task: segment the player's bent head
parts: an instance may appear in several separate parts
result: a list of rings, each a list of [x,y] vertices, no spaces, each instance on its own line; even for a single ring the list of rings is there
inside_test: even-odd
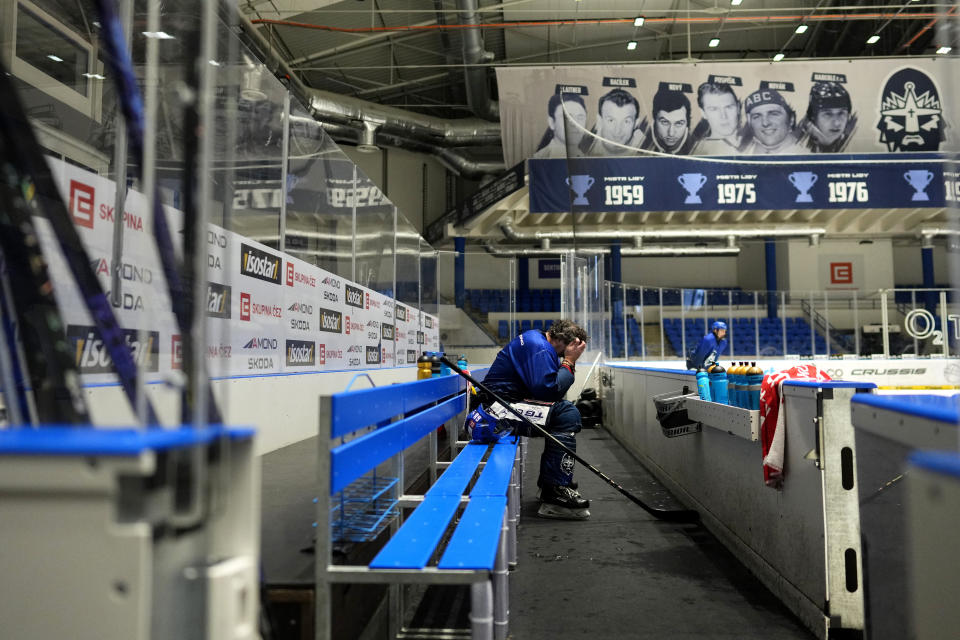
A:
[[[573,322],[568,320],[557,320],[551,324],[547,331],[551,338],[559,340],[569,344],[576,340],[580,340],[586,343],[589,337],[585,330]]]

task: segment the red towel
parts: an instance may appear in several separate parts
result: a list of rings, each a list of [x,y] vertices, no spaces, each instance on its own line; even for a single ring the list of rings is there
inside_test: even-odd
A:
[[[761,386],[760,409],[761,428],[760,435],[763,457],[763,472],[765,485],[781,490],[784,476],[785,432],[784,412],[780,410],[783,402],[782,387],[783,382],[789,380],[830,381],[830,376],[811,364],[794,367],[774,374],[765,375]]]

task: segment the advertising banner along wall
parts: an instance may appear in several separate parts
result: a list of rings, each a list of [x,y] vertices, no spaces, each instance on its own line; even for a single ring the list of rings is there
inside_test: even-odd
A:
[[[403,322],[394,319],[395,302],[389,297],[213,224],[207,230],[207,360],[210,376],[220,376],[374,368],[415,363],[420,351],[439,346],[439,323],[436,317],[396,303],[403,312]],[[182,340],[176,325],[153,236],[151,214],[142,195],[130,190],[124,213],[123,260],[119,270],[123,290],[114,308],[132,352],[152,381],[182,366]],[[47,159],[95,270],[106,290],[111,287],[115,183],[97,175],[55,159]],[[58,284],[55,292],[80,369],[87,383],[113,381],[111,363],[73,283],[71,274],[56,248],[56,242],[47,222],[38,218],[36,222],[53,281]],[[172,229],[182,229],[182,212],[166,207]],[[183,237],[175,233],[175,243]]]

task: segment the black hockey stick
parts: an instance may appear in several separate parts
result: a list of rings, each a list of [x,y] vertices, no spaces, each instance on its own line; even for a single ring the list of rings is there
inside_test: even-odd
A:
[[[508,402],[493,392],[487,387],[462,370],[445,356],[441,356],[440,360],[469,382],[502,405],[524,423],[538,431],[544,436],[560,447],[577,461],[602,479],[627,498],[658,519],[669,522],[690,523],[699,522],[699,513],[694,510],[667,510],[654,508],[642,501],[604,473],[586,461],[544,429],[530,420],[518,411]]]
[[[139,178],[143,181],[146,118],[144,101],[140,93],[132,60],[125,41],[123,29],[113,0],[96,0],[96,6],[103,25],[101,36],[106,54],[105,61],[109,67],[117,89],[117,97],[127,125],[130,141],[139,171]],[[169,224],[161,202],[159,191],[154,188],[152,193],[144,194],[152,214],[154,235],[174,315],[183,338],[183,369],[188,381],[182,393],[181,416],[184,422],[188,422],[189,408],[193,404],[192,389],[193,363],[198,347],[190,341],[193,305],[190,290],[192,283],[192,270],[185,271],[177,257],[172,242]],[[184,212],[184,224],[187,237],[184,241],[184,254],[192,250],[191,240],[204,231],[191,227],[194,218],[192,185],[190,181],[188,188],[190,206]],[[206,387],[207,423],[220,423],[222,420],[209,383]],[[195,179],[190,174],[191,163],[185,167],[189,181]],[[195,135],[195,129],[187,128],[187,137]]]

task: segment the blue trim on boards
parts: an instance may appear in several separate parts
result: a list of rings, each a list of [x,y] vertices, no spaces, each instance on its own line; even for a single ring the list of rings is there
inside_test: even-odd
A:
[[[212,427],[200,430],[188,428],[170,429],[158,427],[147,430],[131,429],[105,429],[60,425],[38,429],[26,428],[0,431],[0,455],[87,456],[134,456],[152,450],[158,451],[189,447],[210,442],[217,438],[225,436],[233,440],[253,438],[254,430],[246,427]]]
[[[852,399],[852,403],[867,405],[872,407],[941,422],[956,424],[960,419],[960,412],[958,412],[958,395],[944,396],[927,394],[905,395],[885,395],[859,394]]]
[[[960,453],[949,451],[915,451],[909,455],[908,460],[913,466],[930,471],[944,474],[960,479]]]
[[[648,371],[660,373],[680,374],[682,375],[695,376],[695,372],[687,369],[674,369],[650,367],[639,365],[635,365],[613,362],[605,362],[604,365],[613,368],[618,368],[627,369]]]

